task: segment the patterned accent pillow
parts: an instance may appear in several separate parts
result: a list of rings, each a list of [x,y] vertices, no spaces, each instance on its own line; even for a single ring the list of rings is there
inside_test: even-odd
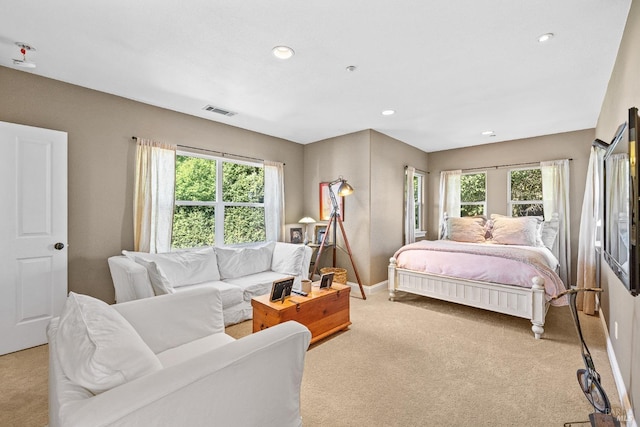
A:
[[[478,243],[485,242],[485,238],[486,230],[485,225],[486,219],[483,217],[476,216],[478,217],[467,217],[455,218],[451,217],[446,219],[446,229],[444,239],[461,242]]]
[[[493,224],[491,231],[492,239],[494,243],[509,245],[536,246],[542,246],[541,233],[542,218],[530,216],[522,217],[509,217],[496,214],[492,214],[491,219]]]

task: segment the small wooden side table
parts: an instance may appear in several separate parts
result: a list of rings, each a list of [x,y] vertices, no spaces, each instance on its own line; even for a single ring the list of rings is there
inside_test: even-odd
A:
[[[306,326],[312,332],[311,344],[341,330],[345,330],[351,325],[349,309],[350,287],[345,285],[334,283],[331,288],[322,290],[316,286],[312,286],[312,291],[307,297],[294,294],[284,302],[269,302],[269,294],[252,298],[253,318],[253,333],[289,320],[294,320]]]

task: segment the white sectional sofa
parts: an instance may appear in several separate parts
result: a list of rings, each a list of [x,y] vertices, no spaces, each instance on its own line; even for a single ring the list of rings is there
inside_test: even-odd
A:
[[[230,325],[252,318],[251,297],[270,293],[272,281],[290,276],[295,276],[294,287],[300,289],[301,279],[307,279],[312,251],[308,246],[277,242],[270,243],[239,248],[208,247],[157,254],[123,251],[123,255],[108,258],[108,262],[115,289],[116,302],[118,303],[165,294],[177,293],[186,289],[214,287],[221,292],[225,325]]]
[[[301,425],[300,406],[300,390],[306,353],[311,337],[309,330],[297,322],[289,321],[237,340],[224,333],[220,292],[210,287],[112,305],[85,295],[70,294],[61,315],[50,322],[47,332],[49,343],[49,427],[112,426],[252,426],[297,427]]]

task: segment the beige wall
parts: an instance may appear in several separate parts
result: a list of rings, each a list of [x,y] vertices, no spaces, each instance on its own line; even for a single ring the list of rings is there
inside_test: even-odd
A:
[[[356,192],[345,198],[345,231],[351,247],[357,269],[364,286],[370,286],[387,280],[388,259],[402,243],[402,227],[404,166],[409,164],[423,170],[427,169],[427,154],[413,147],[375,131],[367,130],[317,142],[305,146],[305,206],[311,209],[310,215],[317,217],[319,209],[318,183],[324,181],[331,181],[342,175],[354,188]],[[348,269],[348,279],[355,282],[355,276],[347,255],[343,252],[338,252],[337,266]],[[320,266],[332,265],[331,254],[324,252]],[[341,237],[338,231],[338,243],[344,246]]]
[[[109,302],[114,302],[114,292],[107,264],[107,258],[133,246],[132,210],[133,168],[135,149],[131,136],[146,137],[173,144],[183,144],[271,160],[285,162],[286,222],[296,222],[303,214],[303,145],[159,108],[0,66],[0,120],[27,125],[64,131],[68,133],[69,290],[94,296]]]
[[[603,294],[601,307],[608,325],[612,345],[636,418],[640,416],[640,297],[633,298],[603,259],[602,266],[601,286],[606,290]],[[640,108],[640,2],[633,0],[623,37],[596,128],[596,137],[609,142],[619,123],[628,120],[628,109],[635,106]],[[616,322],[618,326],[618,338],[615,337]]]
[[[572,158],[570,165],[570,194],[572,266],[572,283],[575,283],[579,227],[586,174],[591,145],[594,138],[594,129],[490,144],[479,146],[429,153],[430,174],[429,191],[431,204],[428,209],[429,230],[437,230],[439,210],[438,201],[440,171],[445,170],[481,168],[491,166]],[[487,213],[508,214],[507,209],[508,196],[507,191],[509,167],[481,169],[487,171]],[[434,240],[437,235],[431,232],[429,237]]]
[[[429,155],[400,141],[372,130],[371,137],[371,228],[370,233],[371,250],[370,254],[372,285],[387,280],[389,259],[403,243],[404,182],[404,167],[408,165],[427,172]]]

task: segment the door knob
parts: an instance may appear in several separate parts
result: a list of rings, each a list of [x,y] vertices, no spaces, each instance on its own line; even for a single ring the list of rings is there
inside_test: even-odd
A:
[[[55,244],[54,247],[57,250],[61,250],[66,246],[62,243],[59,242]]]

